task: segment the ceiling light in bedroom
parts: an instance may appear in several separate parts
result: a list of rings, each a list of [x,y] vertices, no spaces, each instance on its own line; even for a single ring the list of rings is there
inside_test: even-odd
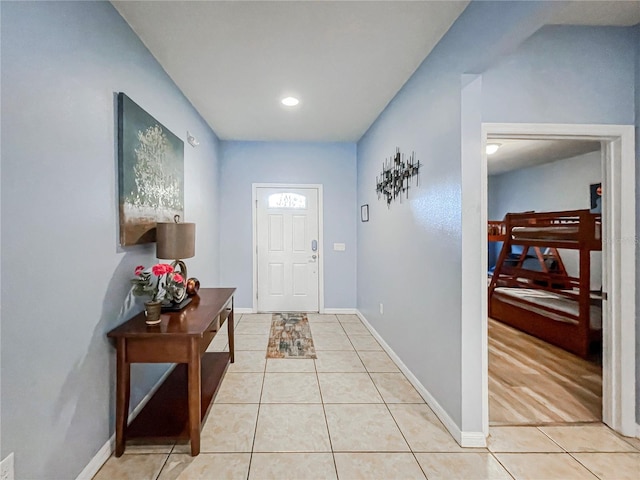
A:
[[[299,100],[297,98],[289,96],[282,99],[281,102],[283,105],[291,107],[299,104]]]
[[[501,144],[497,143],[488,143],[486,146],[486,154],[489,155],[495,154],[497,151],[501,146]]]

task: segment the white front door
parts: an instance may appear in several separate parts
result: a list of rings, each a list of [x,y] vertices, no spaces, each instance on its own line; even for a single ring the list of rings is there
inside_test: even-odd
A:
[[[292,311],[317,312],[319,308],[319,251],[318,190],[314,188],[277,188],[257,187],[256,194],[257,290],[257,304],[259,312],[275,312]]]

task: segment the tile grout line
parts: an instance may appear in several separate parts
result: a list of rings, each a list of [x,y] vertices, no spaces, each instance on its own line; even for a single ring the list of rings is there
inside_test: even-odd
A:
[[[158,480],[162,474],[163,471],[167,465],[168,461],[170,457],[173,453],[178,443],[174,442],[165,459],[158,473],[155,478],[155,480]],[[236,323],[235,318],[234,319],[234,332],[235,334],[235,329],[240,321],[242,313]],[[228,343],[223,347],[223,351],[228,349],[229,344]],[[213,408],[213,400],[212,404],[210,408]],[[221,324],[219,332],[222,328]],[[221,387],[221,383],[218,389]]]
[[[540,427],[536,426],[535,428],[539,431],[555,444],[560,448],[561,448],[564,453],[569,453],[567,449],[566,449],[556,441],[549,435],[543,430]]]
[[[599,450],[591,452],[578,452],[570,451],[561,445],[548,434],[544,431],[538,426],[534,427],[542,433],[554,443],[560,447],[563,451],[563,453],[567,454],[573,459],[577,462],[598,479],[601,478],[586,465],[577,458],[574,454],[581,453],[628,453],[626,452],[603,452]],[[616,432],[612,430],[611,433],[613,433],[616,437],[635,449],[635,446],[629,443]],[[605,423],[599,422],[599,424],[603,425],[609,428]],[[569,428],[571,428],[572,425],[563,424]]]
[[[252,446],[249,466],[249,470],[247,474],[247,480],[250,479],[249,478],[253,456],[255,447],[255,442],[257,434],[257,427],[261,404],[263,404],[262,399],[262,395],[264,391],[264,387],[267,371],[268,359],[265,354],[266,361],[265,362],[265,366],[263,372],[263,378],[261,390],[260,401],[258,407],[258,416],[256,419],[256,425],[254,431],[254,437]],[[316,375],[316,380],[318,383],[318,392],[320,396],[320,405],[323,405],[320,387],[314,360],[314,372]],[[297,451],[293,452],[271,452],[274,453],[294,453],[292,454],[301,453],[322,453],[315,451],[304,452]],[[331,446],[331,440],[327,425],[327,430],[332,456],[333,459],[333,450]],[[272,373],[307,373],[305,372],[269,372]],[[311,403],[300,403],[300,405],[312,405],[317,403],[313,402]],[[325,424],[327,424],[326,418],[326,414],[323,407],[323,413],[325,417]],[[277,402],[271,404],[287,404],[285,403]],[[334,460],[334,470],[335,468],[335,457]],[[268,349],[268,343],[267,345],[267,351]]]
[[[368,375],[382,399],[385,406],[390,415],[408,447],[410,452],[424,476],[428,479],[427,473],[417,458],[416,453],[411,446],[391,410],[388,403],[384,398],[377,384],[371,375],[371,373],[378,373],[376,372],[371,372],[367,367],[362,358],[360,351],[354,347],[357,355],[363,364]],[[503,469],[512,479],[514,478],[506,468],[493,454],[493,452],[487,451],[500,465]],[[391,373],[400,373],[407,382],[408,380],[402,371],[398,369],[398,372],[388,372]],[[427,405],[425,401],[418,403],[410,403],[408,404],[423,405]],[[434,453],[456,453],[454,452],[431,452]],[[382,348],[382,353],[388,356],[388,355]],[[350,341],[352,340],[347,332]],[[406,403],[401,403],[402,405],[406,405]],[[383,374],[387,372],[379,372]]]
[[[426,475],[407,441],[404,435],[397,424],[384,399],[367,368],[362,359],[359,352],[355,347],[348,333],[338,318],[340,327],[344,332],[356,355],[364,367],[366,373],[373,385],[390,415],[399,431],[405,443],[426,479]],[[335,461],[335,452],[331,443],[334,464],[336,465],[336,475],[338,475],[337,470],[337,465]],[[374,452],[368,451],[361,452],[362,453],[384,453],[379,451]],[[344,403],[344,405],[354,405],[354,403]],[[380,403],[369,403],[373,405],[380,405]],[[347,373],[363,373],[361,372],[344,372]],[[356,452],[350,451],[347,453],[360,453]],[[325,404],[323,398],[323,411]],[[320,385],[319,378],[317,383]],[[402,452],[392,452],[395,453],[404,453]],[[326,418],[326,409],[325,411],[325,420]],[[328,420],[327,422],[327,429],[328,427]],[[317,374],[317,367],[316,372]]]
[[[494,459],[512,479],[516,480],[514,476],[508,469],[499,459],[495,454],[495,453],[489,450],[489,453]]]
[[[602,477],[601,477],[591,470],[588,466],[583,463],[577,458],[574,455],[574,453],[588,453],[590,452],[566,452],[567,454],[582,466],[593,475],[600,480],[602,480]],[[610,453],[615,453],[613,452],[607,452]],[[592,452],[590,453],[595,453],[596,452]]]
[[[155,478],[155,480],[157,480],[159,479],[162,472],[167,464],[169,458],[174,447],[172,447],[165,459]]]
[[[266,351],[265,353],[265,363],[262,374],[262,379],[261,388],[255,424],[253,438],[249,460],[249,463],[247,473],[247,480],[249,480],[255,445],[257,434],[257,429],[258,423],[262,402],[262,396],[264,388],[264,384],[266,375],[267,364],[266,357]],[[267,350],[268,348],[268,340],[267,342]],[[234,333],[235,335],[235,328]]]
[[[351,341],[351,339],[347,333],[348,338],[355,350],[358,357],[362,363],[365,368],[366,373],[369,377],[389,414],[409,450],[410,455],[411,454],[418,466],[418,467],[423,474],[426,480],[428,478],[422,466],[418,460],[415,454],[404,433],[398,424],[382,394],[379,389],[371,375],[372,372],[369,371],[361,357],[359,351],[355,347]]]
[[[601,478],[582,462],[577,456],[582,453],[591,454],[601,454],[630,453],[634,455],[640,454],[640,448],[626,440],[626,438],[618,434],[614,431],[611,432],[626,445],[632,449],[632,452],[614,450],[610,452],[604,452],[600,449],[590,452],[570,451],[555,440],[548,434],[541,429],[543,428],[555,425],[531,425],[560,448],[560,452],[498,452],[488,451],[492,458],[497,462],[510,478],[516,478],[498,458],[497,454],[518,454],[529,455],[538,454],[551,455],[566,454],[579,465],[597,478]],[[350,343],[358,358],[364,366],[365,370],[381,398],[383,403],[390,414],[396,426],[400,432],[405,442],[409,447],[409,451],[417,462],[423,474],[428,478],[425,471],[422,466],[417,460],[417,453],[450,454],[457,454],[457,452],[425,451],[414,452],[412,448],[390,409],[390,405],[409,405],[405,403],[389,403],[383,398],[379,388],[373,379],[372,373],[387,373],[385,372],[375,372],[368,369],[362,360],[362,354],[371,350],[356,350],[349,334],[345,332]],[[320,404],[322,405],[325,421],[336,477],[338,476],[336,457],[336,453],[354,453],[359,454],[384,453],[395,454],[408,452],[386,451],[347,451],[334,450],[331,435],[328,424],[327,414],[325,405],[331,405],[324,402],[319,377],[319,373],[359,373],[357,372],[319,372],[317,368],[317,364],[314,360],[314,369],[320,395]],[[247,480],[249,479],[254,451],[257,435],[257,427],[261,406],[263,405],[262,398],[267,373],[268,361],[265,361],[262,371],[257,373],[262,373],[263,377],[261,384],[260,394],[257,406],[257,413],[255,421],[253,437],[249,459],[247,474]],[[176,455],[178,444],[174,442],[169,448],[167,453],[163,453],[165,457],[157,474],[153,478],[157,480],[162,477],[163,472],[167,469],[169,465],[168,461],[172,455]],[[146,456],[157,452],[146,452],[144,453],[130,453],[129,456]],[[223,454],[234,454],[239,452],[230,451],[228,452],[204,452],[202,453]],[[293,452],[281,452],[284,453],[297,453],[306,454],[321,453],[316,451],[302,452],[297,451]],[[325,352],[329,356],[336,351],[346,351],[344,350],[327,350],[321,352],[324,356]],[[241,314],[235,324],[236,329],[242,318]],[[420,405],[427,404],[423,401],[418,403],[412,402],[409,404]],[[344,332],[344,325],[338,320],[338,323]],[[353,402],[349,403],[344,403],[341,405],[356,405]],[[245,404],[249,402],[229,403],[232,404]],[[381,403],[370,403],[370,405],[378,405]],[[586,422],[587,426],[595,422]],[[228,350],[228,342],[224,350]],[[600,421],[595,423],[603,425]],[[280,372],[283,373],[294,373],[292,372]],[[332,324],[336,322],[329,322]],[[496,427],[505,426],[501,425]]]
[[[410,452],[426,479],[428,478],[426,473],[418,460],[414,451],[401,428],[390,409],[389,406],[372,377],[370,373],[365,364],[365,368],[369,377],[377,391],[383,401],[384,405],[406,444]],[[357,350],[358,357],[362,360]]]
[[[314,361],[314,369],[316,376],[316,380],[318,384],[318,388],[326,427],[333,463],[334,469],[336,475],[336,479],[339,480],[339,476],[337,468],[337,464],[330,431],[326,412],[325,405],[317,369],[317,360],[318,352],[316,349],[316,358]],[[311,333],[312,337],[313,339],[313,333]],[[311,330],[311,324],[310,326],[310,332]],[[336,319],[338,318],[336,315]]]

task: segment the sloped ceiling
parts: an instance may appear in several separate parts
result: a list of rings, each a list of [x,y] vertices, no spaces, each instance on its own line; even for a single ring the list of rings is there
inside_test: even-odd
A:
[[[352,141],[358,140],[432,49],[467,5],[468,1],[450,1],[443,2],[306,2],[239,2],[161,2],[128,1],[112,3],[216,133],[223,139],[246,140]],[[300,103],[296,108],[286,108],[278,101],[289,94],[299,97]]]
[[[115,7],[207,122],[222,139],[245,140],[335,141],[357,141],[373,122],[467,6],[469,1],[438,1],[111,1]],[[633,25],[640,22],[640,0],[622,1],[582,1],[566,2],[551,23],[598,25]],[[282,106],[278,100],[289,95],[299,96],[300,104],[292,109]]]
[[[563,139],[558,140],[504,139],[497,138],[488,140],[488,143],[500,144],[500,148],[495,154],[487,156],[487,167],[489,175],[497,175],[518,169],[531,167],[596,151],[600,149],[600,142],[594,141]]]

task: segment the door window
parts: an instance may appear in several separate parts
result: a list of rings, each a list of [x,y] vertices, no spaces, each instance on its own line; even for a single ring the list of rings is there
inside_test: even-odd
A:
[[[306,209],[306,196],[300,194],[287,192],[282,192],[269,195],[268,200],[268,204],[269,208],[281,208]]]

